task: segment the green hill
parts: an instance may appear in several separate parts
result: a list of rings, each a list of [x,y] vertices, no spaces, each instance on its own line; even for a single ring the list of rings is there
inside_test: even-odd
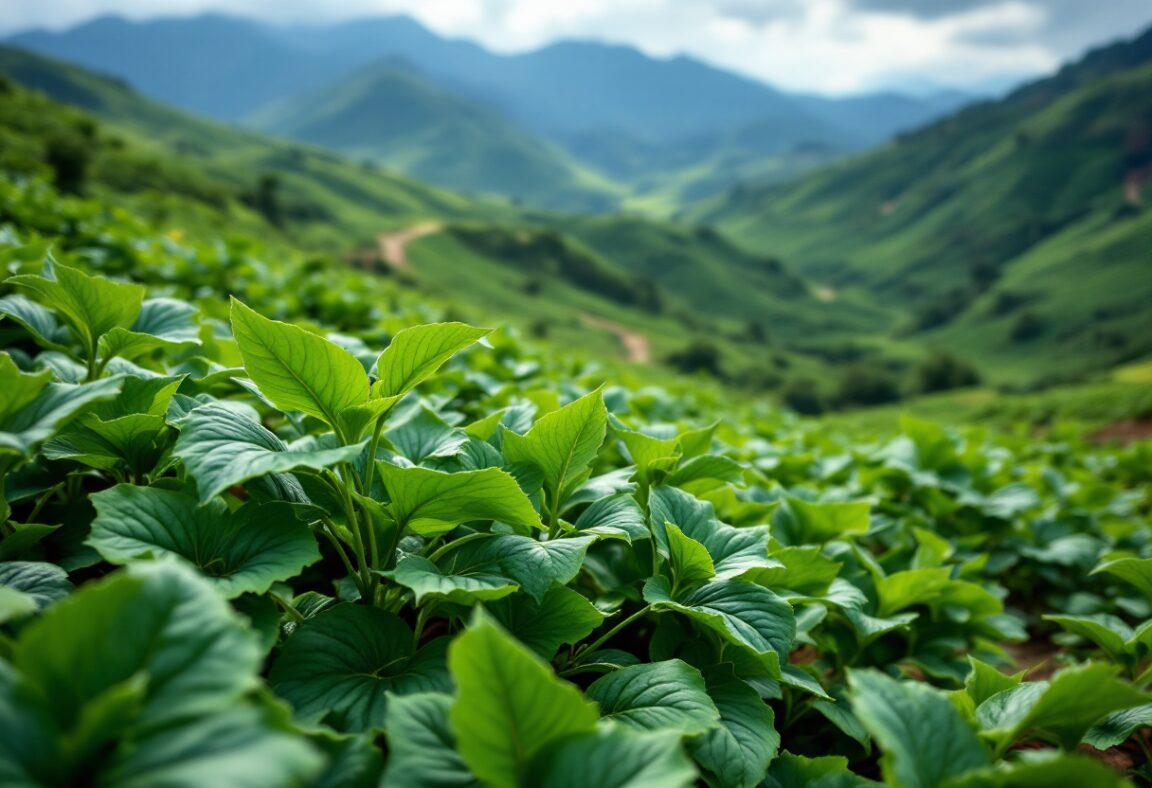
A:
[[[711,224],[748,248],[779,254],[793,269],[841,293],[864,293],[893,306],[891,329],[914,340],[976,356],[996,380],[1069,373],[1110,365],[1152,352],[1151,198],[1143,183],[1152,172],[1152,37],[1150,31],[1138,39],[1096,52],[1052,77],[1017,91],[1003,100],[970,108],[873,153],[782,185],[738,189],[689,209],[684,218]]]
[[[253,115],[250,125],[263,131],[331,148],[355,159],[366,159],[421,180],[461,191],[508,195],[545,208],[576,210],[607,210],[617,202],[613,185],[581,168],[557,147],[532,134],[492,108],[445,91],[405,63],[390,58],[328,86],[280,102]]]

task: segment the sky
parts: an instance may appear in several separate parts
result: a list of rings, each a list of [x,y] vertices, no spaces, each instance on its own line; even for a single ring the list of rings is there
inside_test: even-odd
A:
[[[330,22],[377,14],[407,13],[442,35],[473,39],[496,51],[516,53],[567,38],[593,39],[633,45],[654,56],[686,54],[786,89],[841,94],[886,88],[926,91],[949,87],[983,92],[1050,71],[1094,45],[1137,33],[1152,23],[1152,0],[327,0],[320,4],[312,0],[0,0],[0,34],[33,27],[64,28],[108,12],[136,19],[220,11],[278,22]]]

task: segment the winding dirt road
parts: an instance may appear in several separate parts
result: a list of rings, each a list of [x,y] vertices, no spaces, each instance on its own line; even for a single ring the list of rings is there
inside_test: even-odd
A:
[[[384,260],[386,264],[398,270],[406,270],[410,268],[407,256],[407,248],[408,244],[418,239],[438,232],[442,229],[442,225],[433,221],[427,221],[396,232],[378,234],[377,240],[380,257]]]
[[[587,313],[580,313],[580,320],[584,325],[608,331],[616,336],[625,352],[626,359],[632,363],[647,363],[651,361],[651,349],[648,337],[642,333],[634,331],[616,322]]]

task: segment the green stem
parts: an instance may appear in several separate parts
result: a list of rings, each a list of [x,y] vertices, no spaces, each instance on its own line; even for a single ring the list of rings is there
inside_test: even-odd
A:
[[[51,496],[59,490],[64,482],[60,482],[50,488],[42,494],[35,504],[33,509],[28,516],[27,522],[33,523]],[[1,484],[3,479],[0,479]]]
[[[559,491],[557,490],[554,495],[550,494],[546,497],[550,505],[548,541],[556,539],[559,532],[561,523],[559,513]]]
[[[435,605],[431,604],[419,610],[416,623],[414,630],[414,643],[419,645],[427,620],[430,616]]]
[[[582,654],[589,654],[594,652],[610,639],[629,625],[640,618],[651,610],[652,605],[646,605],[633,614],[622,620],[601,637],[582,650]]]
[[[367,466],[363,483],[365,487],[361,490],[362,494],[370,496],[371,487],[374,479],[376,464],[376,457],[379,444],[385,423],[386,413],[378,417],[374,427],[372,437],[368,445],[367,460]]]
[[[306,620],[304,616],[290,604],[275,594],[270,594],[273,600],[291,619],[297,623],[302,623]]]
[[[445,544],[427,557],[429,561],[434,563],[453,550],[467,543],[483,538],[491,537],[492,534],[485,532],[475,532],[452,541]]]
[[[363,595],[365,591],[360,585],[360,579],[345,550],[333,523],[326,519],[321,521],[323,525],[322,532],[328,539],[333,546],[341,560],[349,576],[353,578],[357,585]]]

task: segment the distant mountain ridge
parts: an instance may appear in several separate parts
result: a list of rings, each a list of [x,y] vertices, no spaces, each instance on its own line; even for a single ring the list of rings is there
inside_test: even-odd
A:
[[[886,93],[838,99],[787,93],[685,56],[657,60],[629,47],[588,41],[561,41],[525,54],[497,55],[470,41],[441,38],[407,16],[375,17],[338,24],[278,27],[218,13],[134,23],[119,17],[102,17],[62,32],[30,31],[11,36],[10,43],[122,78],[151,97],[222,120],[256,123],[261,129],[292,137],[302,126],[290,117],[314,106],[317,90],[332,96],[325,121],[311,126],[305,139],[346,152],[374,154],[383,163],[443,185],[514,195],[551,207],[587,208],[593,203],[611,207],[629,194],[674,205],[732,185],[743,168],[754,177],[776,177],[882,142],[895,133],[926,123],[964,101],[960,96],[917,98]],[[364,72],[383,60],[399,58],[411,64],[447,114],[426,113],[428,138],[458,129],[460,104],[450,110],[449,97],[487,108],[485,124],[523,143],[532,165],[514,156],[515,188],[483,173],[439,173],[436,168],[411,169],[411,160],[432,161],[437,151],[414,151],[411,139],[377,123],[346,140],[318,133],[322,125],[334,129],[350,121],[334,110],[341,104],[356,118],[385,117],[389,101],[412,107],[411,83],[393,82],[395,97],[376,84],[375,112],[364,112]],[[826,151],[823,157],[792,156],[797,149]],[[700,164],[725,165],[702,178]],[[381,140],[374,151],[363,144],[369,135]],[[621,159],[621,139],[630,152]]]

